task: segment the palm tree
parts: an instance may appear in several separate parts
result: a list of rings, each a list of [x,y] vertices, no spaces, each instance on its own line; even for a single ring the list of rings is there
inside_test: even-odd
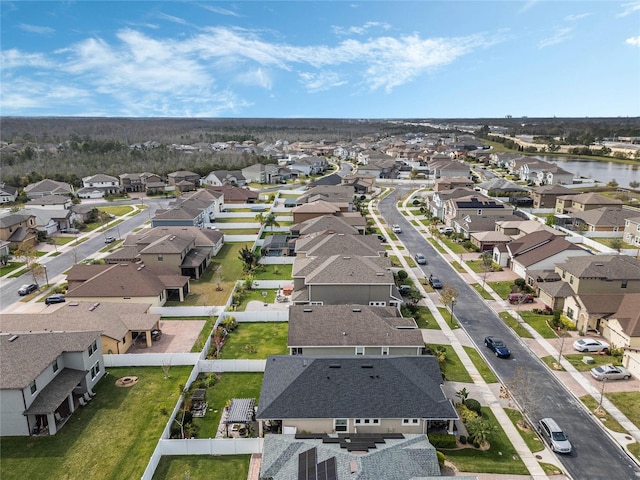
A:
[[[275,214],[271,212],[264,219],[264,226],[266,227],[270,227],[272,231],[274,227],[278,227],[281,225],[277,222]]]

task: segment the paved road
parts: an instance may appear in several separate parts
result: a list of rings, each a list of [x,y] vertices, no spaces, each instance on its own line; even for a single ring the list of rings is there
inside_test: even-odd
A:
[[[546,417],[553,417],[565,431],[574,447],[573,454],[558,457],[569,475],[576,480],[629,480],[640,477],[640,469],[626,454],[619,445],[607,435],[594,417],[583,408],[581,402],[575,398],[481,298],[436,251],[433,247],[396,209],[397,195],[390,195],[380,202],[379,211],[388,223],[399,223],[403,231],[399,236],[411,255],[420,252],[427,257],[428,264],[420,267],[426,275],[432,274],[456,288],[459,294],[454,313],[460,324],[504,383],[510,386],[513,394],[533,421]],[[488,350],[483,345],[483,338],[488,335],[494,335],[504,339],[512,353],[512,359],[504,360],[488,354]]]
[[[171,199],[144,199],[148,208],[133,217],[129,217],[118,225],[96,234],[73,249],[66,250],[59,256],[42,258],[42,264],[46,267],[47,275],[50,281],[57,276],[70,268],[73,264],[90,256],[105,246],[104,240],[106,236],[112,236],[118,238],[125,235],[146,222],[153,216],[156,209],[167,206]],[[30,274],[26,273],[20,277],[2,280],[2,287],[0,291],[0,311],[6,309],[20,298],[16,292],[22,284],[31,283],[33,280]],[[131,200],[126,202],[110,203],[104,205],[110,205],[126,203],[141,203]],[[95,204],[99,206],[103,204]]]

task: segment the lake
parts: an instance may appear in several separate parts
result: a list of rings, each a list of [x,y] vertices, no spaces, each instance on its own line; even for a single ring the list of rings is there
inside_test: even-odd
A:
[[[632,165],[619,163],[568,157],[558,157],[538,156],[538,158],[551,163],[556,163],[562,168],[573,173],[577,176],[597,180],[605,184],[614,179],[622,187],[628,187],[630,181],[636,181],[640,182],[640,165]]]

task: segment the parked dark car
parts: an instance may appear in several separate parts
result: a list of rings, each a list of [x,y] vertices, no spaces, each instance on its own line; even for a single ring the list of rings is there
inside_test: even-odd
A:
[[[529,294],[519,293],[512,293],[508,295],[508,300],[510,304],[515,304],[532,303],[534,302],[534,298],[533,296]]]
[[[47,305],[60,303],[64,303],[66,300],[64,295],[62,294],[55,294],[48,296],[45,300],[45,304]]]
[[[19,288],[18,293],[21,296],[25,296],[37,290],[39,286],[33,283],[31,284],[27,284],[23,285]]]
[[[398,288],[400,294],[404,296],[409,294],[411,290],[411,285],[400,285]]]
[[[487,336],[484,341],[485,344],[489,349],[493,351],[496,356],[500,358],[508,358],[510,355],[510,351],[503,341],[499,339],[489,336]]]
[[[429,282],[430,286],[434,289],[441,289],[443,288],[443,284],[442,283],[437,277],[431,276],[429,278]]]

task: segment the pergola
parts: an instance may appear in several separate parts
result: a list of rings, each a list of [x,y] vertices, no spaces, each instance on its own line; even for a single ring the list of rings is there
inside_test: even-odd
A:
[[[254,420],[255,410],[255,398],[243,398],[239,399],[235,398],[230,400],[231,401],[225,421],[226,434],[228,437],[229,429],[229,425],[238,424],[246,424]]]

